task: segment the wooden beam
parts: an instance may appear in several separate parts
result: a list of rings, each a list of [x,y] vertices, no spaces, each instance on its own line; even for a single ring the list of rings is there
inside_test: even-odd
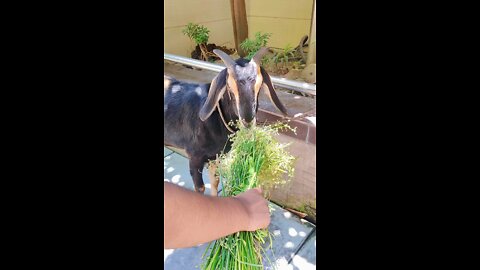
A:
[[[307,61],[306,63],[307,65],[316,63],[316,1],[314,1],[312,18],[311,27],[310,33],[308,50]]]
[[[235,47],[239,55],[243,58],[246,54],[240,47],[240,43],[244,41],[244,40],[248,38],[248,27],[246,11],[245,0],[230,0],[232,18],[234,37],[235,43]]]

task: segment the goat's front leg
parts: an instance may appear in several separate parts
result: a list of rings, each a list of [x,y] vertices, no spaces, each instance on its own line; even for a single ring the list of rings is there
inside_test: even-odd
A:
[[[218,190],[219,181],[219,177],[216,174],[217,166],[216,161],[210,163],[208,168],[210,181],[211,183],[211,195],[213,196],[217,196]]]
[[[191,157],[189,163],[190,173],[192,177],[194,183],[195,189],[195,191],[203,194],[205,190],[205,187],[202,176],[202,172],[204,165],[205,162],[203,158],[201,158]]]

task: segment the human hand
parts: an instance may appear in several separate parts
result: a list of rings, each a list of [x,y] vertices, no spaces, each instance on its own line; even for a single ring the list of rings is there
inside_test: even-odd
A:
[[[246,227],[243,229],[246,231],[254,231],[260,229],[265,228],[269,225],[270,221],[270,214],[268,205],[268,201],[263,197],[262,192],[260,188],[256,188],[254,189],[250,189],[234,197],[241,203],[247,215]]]

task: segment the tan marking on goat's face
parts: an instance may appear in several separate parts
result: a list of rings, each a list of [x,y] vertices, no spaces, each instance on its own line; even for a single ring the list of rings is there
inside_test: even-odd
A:
[[[232,75],[229,71],[229,75],[227,81],[229,87],[233,94],[236,99],[238,99],[239,95],[238,86],[236,80],[234,78],[233,73]]]
[[[239,101],[240,101],[239,97],[239,93],[238,86],[233,74],[229,71],[228,70],[229,75],[227,81],[228,87],[232,92],[234,96],[237,109],[238,116],[240,117],[240,105]]]
[[[257,66],[257,74],[256,81],[254,86],[255,94],[255,99],[257,98],[260,90],[263,83],[263,77],[261,73],[261,70],[259,66]]]

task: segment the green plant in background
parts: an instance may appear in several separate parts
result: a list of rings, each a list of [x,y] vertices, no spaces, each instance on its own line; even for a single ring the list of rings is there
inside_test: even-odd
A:
[[[241,49],[243,49],[247,54],[248,55],[244,58],[250,60],[261,47],[265,47],[271,35],[271,33],[266,33],[262,34],[261,32],[257,32],[255,33],[255,37],[253,40],[249,39],[245,39],[240,45]]]
[[[209,38],[209,33],[210,31],[205,26],[192,23],[188,23],[184,29],[182,31],[183,34],[187,36],[198,45],[207,43]]]
[[[290,144],[281,144],[275,138],[279,130],[286,129],[294,130],[284,123],[278,123],[270,126],[256,126],[249,128],[241,128],[234,134],[229,136],[232,143],[232,148],[227,154],[223,154],[217,159],[218,171],[222,180],[222,196],[234,196],[251,188],[260,187],[266,192],[278,186],[283,185],[293,176],[294,170],[293,164],[295,159],[285,148]],[[265,252],[263,246],[267,243],[266,239],[270,236],[270,249],[272,244],[271,235],[267,228],[251,232],[239,232],[222,238],[210,243],[204,254],[204,261],[200,269],[207,270],[239,270],[264,269],[262,259]],[[205,254],[210,251],[209,257],[205,258]]]
[[[296,49],[288,44],[284,49],[277,52],[276,52],[272,58],[272,61],[277,64],[279,63],[283,63],[285,64],[289,63],[289,60],[293,60],[291,59],[295,58],[295,51]]]
[[[289,44],[282,49],[276,50],[271,58],[269,58],[267,63],[270,64],[271,68],[277,72],[283,73],[287,73],[290,68],[299,69],[302,65],[301,56],[296,55],[298,50]]]
[[[192,23],[188,23],[184,29],[182,31],[183,34],[187,36],[199,46],[202,53],[202,57],[203,57],[205,61],[208,61],[207,53],[208,51],[206,46],[208,42],[209,38],[209,33],[210,31],[205,26],[197,24]]]

